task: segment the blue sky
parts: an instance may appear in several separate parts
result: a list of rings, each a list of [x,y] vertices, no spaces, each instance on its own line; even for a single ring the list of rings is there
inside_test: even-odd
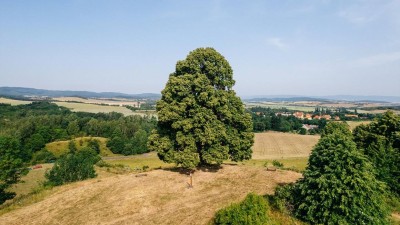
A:
[[[400,96],[400,0],[314,0],[228,1],[186,1],[182,0],[104,1],[99,0],[43,1],[28,1],[0,0],[0,86],[17,86],[59,90],[115,91],[128,93],[159,92],[163,89],[178,60],[184,59],[191,50],[200,47],[213,47],[227,58],[234,71],[235,89],[240,96],[261,95],[308,95],[315,96],[344,94],[359,95],[381,95]]]

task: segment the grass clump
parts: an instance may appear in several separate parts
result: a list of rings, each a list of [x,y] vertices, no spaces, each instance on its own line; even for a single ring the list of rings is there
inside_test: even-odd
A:
[[[243,202],[239,203],[233,204],[225,208],[218,211],[214,220],[214,224],[219,225],[229,224],[234,225],[259,225],[266,224],[268,221],[267,210],[268,212],[269,207],[267,203],[263,197],[253,193],[249,193]]]

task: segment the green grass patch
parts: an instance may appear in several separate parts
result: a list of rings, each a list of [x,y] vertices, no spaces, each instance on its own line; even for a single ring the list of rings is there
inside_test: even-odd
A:
[[[122,165],[130,167],[133,170],[143,170],[143,168],[147,168],[149,170],[161,168],[170,168],[175,167],[175,164],[172,164],[166,163],[160,160],[155,152],[151,152],[149,153],[142,154],[140,155],[136,155],[128,158],[114,159],[106,159],[105,161],[110,164],[117,165]]]
[[[82,137],[78,138],[75,138],[74,141],[78,149],[78,150],[82,148],[87,146],[89,140],[91,139],[95,139],[99,141],[100,143],[100,156],[117,156],[116,154],[112,153],[110,149],[106,147],[107,138],[99,137]],[[46,148],[51,152],[57,157],[61,157],[60,156],[68,151],[68,145],[69,141],[55,141],[57,142],[53,142],[46,144]]]
[[[266,167],[270,166],[274,166],[272,161],[278,161],[278,162],[283,164],[283,169],[287,169],[301,172],[305,170],[306,167],[308,162],[308,158],[286,158],[288,159],[268,160],[260,160],[252,159],[247,161],[241,162],[243,164],[249,166]]]

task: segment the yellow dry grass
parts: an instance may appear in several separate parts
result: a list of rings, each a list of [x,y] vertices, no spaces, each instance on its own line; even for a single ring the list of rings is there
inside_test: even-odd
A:
[[[43,168],[34,169],[30,170],[26,176],[23,176],[20,183],[15,184],[11,187],[11,191],[15,192],[17,195],[16,197],[23,195],[29,194],[31,192],[41,184],[45,179],[44,175],[47,170],[51,168],[54,164],[41,164]]]
[[[255,142],[253,148],[253,159],[276,159],[299,158],[307,158],[309,155],[313,147],[318,141],[320,137],[316,135],[302,135],[289,133],[269,132],[263,133],[255,133]]]
[[[32,101],[30,101],[17,100],[11,99],[0,97],[0,103],[15,105],[28,104],[32,103],[30,102]]]
[[[65,102],[53,102],[59,106],[63,106],[73,111],[79,111],[93,113],[106,113],[115,112],[122,113],[126,116],[131,115],[141,115],[143,114],[133,112],[125,107],[115,106],[102,105],[90,104],[83,103]]]
[[[351,130],[355,130],[353,129],[360,125],[363,124],[367,125],[368,124],[372,122],[373,121],[347,121],[345,122],[349,125],[350,129]]]
[[[250,192],[254,192],[258,194],[272,194],[277,184],[292,182],[300,178],[301,174],[290,171],[279,171],[271,172],[261,168],[239,165],[223,165],[221,169],[208,171],[198,170],[193,174],[193,188],[188,188],[187,183],[189,179],[188,175],[176,171],[166,170],[156,170],[146,173],[146,176],[137,176],[133,174],[116,175],[103,178],[98,178],[54,188],[51,194],[41,201],[6,213],[0,216],[0,224],[93,224],[206,224],[210,222],[218,209],[241,200]]]

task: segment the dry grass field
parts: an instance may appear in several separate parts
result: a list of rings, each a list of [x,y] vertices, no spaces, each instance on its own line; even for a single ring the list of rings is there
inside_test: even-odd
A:
[[[112,106],[104,105],[88,104],[84,103],[64,102],[53,102],[59,106],[63,106],[71,110],[76,112],[79,111],[93,113],[105,113],[116,112],[124,114],[126,116],[134,115],[147,116],[154,116],[156,115],[154,111],[148,111],[144,112],[140,111],[138,112],[134,112],[127,108],[122,106]]]
[[[74,102],[78,102],[92,104],[98,104],[115,105],[119,105],[117,106],[124,105],[137,106],[142,103],[145,103],[143,102],[134,101],[127,99],[115,98],[111,99],[107,99],[95,98],[97,99],[91,98],[87,99],[78,97],[59,97],[57,98],[53,98],[53,100],[58,101],[65,102],[69,102],[73,101]]]
[[[354,130],[354,128],[362,124],[365,124],[366,125],[372,122],[373,121],[347,121],[345,122],[349,125],[350,129],[350,130]]]
[[[300,158],[307,158],[309,155],[313,147],[319,140],[319,136],[315,135],[301,135],[288,133],[270,132],[263,133],[255,133],[255,142],[253,148],[253,159],[257,160],[264,159],[277,159]]]
[[[30,102],[32,101],[27,101],[17,100],[5,98],[0,97],[0,103],[15,105],[28,104],[32,103]]]
[[[136,176],[137,174],[127,174],[98,178],[54,188],[45,199],[36,203],[11,211],[0,216],[0,224],[15,225],[39,224],[43,225],[50,224],[163,224],[208,224],[217,210],[230,204],[241,200],[250,192],[261,194],[272,194],[277,184],[292,182],[300,178],[301,174],[290,171],[279,171],[271,172],[261,168],[239,165],[223,165],[221,169],[214,171],[207,171],[199,170],[194,173],[193,182],[194,188],[188,188],[187,183],[189,179],[187,175],[173,170],[154,170],[146,173],[146,176]]]

